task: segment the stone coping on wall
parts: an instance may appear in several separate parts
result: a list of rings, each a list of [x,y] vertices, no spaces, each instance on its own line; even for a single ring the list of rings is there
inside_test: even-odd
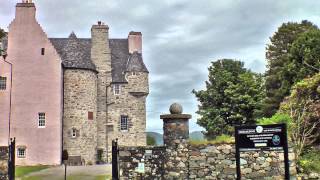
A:
[[[188,120],[192,118],[193,117],[189,114],[163,114],[165,115],[160,115],[160,119],[163,119],[164,121],[167,120],[176,120],[174,121],[179,120]]]

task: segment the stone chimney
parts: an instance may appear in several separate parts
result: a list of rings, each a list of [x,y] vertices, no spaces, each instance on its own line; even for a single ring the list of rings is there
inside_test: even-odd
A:
[[[97,111],[96,115],[97,127],[97,149],[101,149],[103,151],[102,156],[102,161],[107,161],[107,139],[106,134],[107,134],[106,130],[107,118],[107,108],[106,104],[107,100],[107,90],[112,80],[111,71],[111,51],[109,45],[109,27],[100,21],[98,21],[97,24],[93,25],[91,29],[91,60],[95,65],[98,72],[97,77],[98,77],[97,84],[97,90],[98,88],[97,97]]]
[[[160,115],[160,118],[163,119],[163,136],[164,144],[167,148],[166,153],[166,158],[167,156],[166,162],[167,166],[165,174],[165,179],[189,179],[187,167],[188,167],[189,151],[188,141],[189,137],[189,120],[192,116],[189,114],[182,114],[183,109],[181,105],[174,102],[170,107],[170,114]]]
[[[35,7],[34,3],[32,3],[32,0],[22,0],[22,3],[17,3],[16,8],[15,20],[16,19],[20,19],[24,21],[26,21],[31,18],[34,19],[35,19],[36,8]]]
[[[129,53],[132,53],[136,51],[139,53],[142,53],[142,36],[141,32],[137,32],[131,31],[128,36],[128,41]]]

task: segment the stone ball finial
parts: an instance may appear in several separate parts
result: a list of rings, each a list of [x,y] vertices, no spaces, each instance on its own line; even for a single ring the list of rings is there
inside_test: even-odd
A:
[[[177,103],[173,103],[170,107],[169,111],[170,111],[171,114],[182,114],[183,110],[182,106],[181,105]]]

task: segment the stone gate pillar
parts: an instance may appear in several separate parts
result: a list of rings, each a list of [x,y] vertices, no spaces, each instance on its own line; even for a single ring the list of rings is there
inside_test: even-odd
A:
[[[163,127],[164,135],[163,133],[164,144],[167,148],[166,149],[166,158],[165,175],[165,179],[188,179],[188,165],[189,151],[188,147],[189,129],[189,120],[192,116],[189,114],[182,114],[182,105],[175,103],[170,106],[170,114],[160,115],[160,118],[163,119]]]

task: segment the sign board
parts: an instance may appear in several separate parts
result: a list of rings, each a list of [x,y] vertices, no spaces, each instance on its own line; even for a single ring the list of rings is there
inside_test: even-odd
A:
[[[145,168],[144,163],[138,163],[138,167],[136,168],[136,172],[141,173],[145,173]]]
[[[285,176],[285,180],[289,179],[289,170],[288,149],[286,124],[273,124],[271,125],[264,125],[242,126],[236,126],[235,129],[236,156],[237,174],[237,179],[239,180],[241,179],[240,164],[240,152],[255,151],[265,150],[263,151],[284,150]]]
[[[246,151],[267,150],[282,150],[285,144],[285,128],[282,124],[278,125],[274,124],[276,125],[259,126],[261,125],[255,126],[242,126],[236,127],[236,134],[238,147],[241,152]]]

